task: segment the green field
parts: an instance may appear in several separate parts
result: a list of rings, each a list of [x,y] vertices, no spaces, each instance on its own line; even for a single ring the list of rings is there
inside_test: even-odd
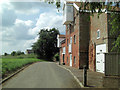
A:
[[[30,64],[34,62],[41,61],[45,61],[43,60],[37,59],[35,55],[27,55],[13,56],[10,55],[6,56],[2,56],[2,67],[1,65],[2,69],[2,74],[3,78],[7,76],[9,74],[19,69],[28,64]]]

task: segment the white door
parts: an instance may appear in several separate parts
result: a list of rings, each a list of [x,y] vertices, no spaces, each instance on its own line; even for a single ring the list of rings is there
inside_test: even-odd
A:
[[[70,66],[72,66],[72,54],[70,54]]]
[[[96,48],[96,71],[99,72],[104,73],[105,69],[105,57],[104,53],[106,53],[106,44],[100,44],[102,45],[97,45]]]

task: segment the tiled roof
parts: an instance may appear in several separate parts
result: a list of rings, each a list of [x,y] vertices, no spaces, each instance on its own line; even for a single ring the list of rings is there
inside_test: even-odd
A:
[[[59,35],[59,38],[65,38],[65,35]]]
[[[117,7],[111,6],[111,10],[109,10],[115,12],[113,11],[118,12],[120,11],[120,7]],[[72,3],[70,4],[75,3],[79,8],[81,6],[81,2],[68,1],[65,3]],[[85,7],[88,9],[86,10],[89,10],[89,6]],[[104,9],[108,8],[106,7],[105,5]],[[83,9],[84,9],[84,7],[80,8]]]
[[[65,39],[60,42],[62,44],[64,44],[66,40],[66,39]]]

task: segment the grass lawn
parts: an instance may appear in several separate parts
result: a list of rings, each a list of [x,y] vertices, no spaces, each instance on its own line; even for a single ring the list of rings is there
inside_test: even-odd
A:
[[[35,55],[27,55],[13,56],[9,55],[7,56],[2,56],[2,67],[1,65],[2,69],[2,74],[3,78],[7,76],[8,74],[12,73],[26,65],[33,63],[33,62],[44,61],[44,60],[37,59]]]

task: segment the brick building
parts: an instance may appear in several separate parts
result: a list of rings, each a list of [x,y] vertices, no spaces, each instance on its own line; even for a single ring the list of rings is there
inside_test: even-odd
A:
[[[26,54],[34,54],[34,51],[29,49],[27,49],[26,52]]]
[[[110,37],[110,29],[111,27],[108,21],[111,19],[110,16],[109,12],[103,10],[103,12],[98,19],[97,13],[94,13],[94,17],[92,16],[90,16],[90,11],[87,10],[83,11],[79,10],[80,4],[79,2],[67,2],[64,4],[63,11],[64,11],[63,16],[63,24],[66,25],[66,33],[65,38],[62,42],[61,40],[60,57],[60,61],[62,65],[63,61],[65,65],[68,65],[77,68],[83,68],[84,65],[87,65],[90,70],[104,73],[105,69],[104,71],[105,56],[104,53],[109,53],[112,47],[112,43],[115,39],[115,37]],[[64,51],[64,55],[63,53]]]

